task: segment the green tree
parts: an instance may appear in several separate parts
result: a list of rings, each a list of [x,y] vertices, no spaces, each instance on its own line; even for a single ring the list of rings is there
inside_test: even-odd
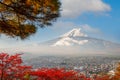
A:
[[[51,24],[59,17],[60,13],[59,14],[60,10],[60,1],[58,0],[0,0],[0,34],[4,34],[12,37],[21,37],[19,38],[24,39],[35,33],[37,30],[38,26],[42,27],[41,28],[49,25],[53,25]]]

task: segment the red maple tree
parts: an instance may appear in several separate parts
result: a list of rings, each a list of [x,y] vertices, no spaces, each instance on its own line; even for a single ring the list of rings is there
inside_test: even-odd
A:
[[[6,53],[1,53],[0,56],[0,80],[19,80],[17,79],[22,80],[24,80],[26,75],[27,75],[28,72],[30,72],[31,68],[32,67],[28,66],[22,65],[22,60],[20,56],[21,54],[10,55]]]
[[[31,74],[34,78],[36,80],[79,80],[77,72],[70,70],[68,71],[64,69],[50,68],[52,69],[46,68],[40,68],[42,69],[37,69],[37,70],[32,72]]]

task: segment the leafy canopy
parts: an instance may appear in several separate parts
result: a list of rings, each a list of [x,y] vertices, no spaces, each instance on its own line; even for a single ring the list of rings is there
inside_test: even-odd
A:
[[[22,60],[20,56],[21,54],[10,55],[6,53],[0,53],[0,80],[25,80],[24,77],[25,76],[31,71],[31,66],[27,66],[22,64]]]
[[[21,37],[19,38],[24,39],[35,33],[37,30],[37,26],[40,26],[41,28],[52,24],[52,22],[57,21],[55,20],[59,17],[60,13],[59,14],[60,10],[60,1],[58,0],[0,0],[0,34],[4,34],[12,37]]]

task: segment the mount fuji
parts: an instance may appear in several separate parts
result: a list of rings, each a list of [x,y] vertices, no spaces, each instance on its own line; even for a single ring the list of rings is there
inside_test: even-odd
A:
[[[14,50],[14,53],[19,52],[25,53],[29,53],[34,56],[35,54],[40,55],[58,55],[56,56],[61,55],[79,55],[88,54],[86,55],[93,54],[98,54],[102,55],[109,54],[119,55],[120,53],[120,44],[109,41],[104,40],[90,37],[86,34],[79,28],[75,28],[66,33],[62,35],[55,39],[51,40],[41,43],[32,44],[21,47],[9,49],[5,49],[2,51],[12,52],[12,54]]]
[[[62,54],[71,53],[82,54],[86,53],[87,54],[89,53],[94,54],[98,53],[99,54],[106,54],[104,53],[111,54],[119,54],[120,52],[120,44],[118,43],[116,43],[109,41],[104,40],[91,37],[90,37],[86,34],[79,28],[75,28],[66,33],[62,35],[55,39],[47,41],[43,43],[40,43],[36,44],[36,47],[41,46],[47,46],[47,48],[45,47],[47,49],[43,49],[49,52],[46,53],[56,53],[54,54],[58,53]]]
[[[88,42],[88,40],[87,39],[83,39],[79,40],[74,38],[80,37],[78,38],[83,37],[87,37],[87,35],[83,33],[82,33],[80,28],[76,29],[74,29],[70,31],[69,32],[64,34],[64,35],[61,36],[61,39],[54,43],[53,46],[71,46],[75,44],[82,45]]]
[[[99,49],[112,48],[112,49],[116,48],[120,48],[120,44],[109,41],[104,40],[90,37],[86,34],[82,32],[83,31],[79,28],[75,28],[70,31],[62,35],[58,38],[48,41],[42,44],[50,45],[55,47],[56,46],[78,46],[82,48],[83,47],[92,48],[96,49],[95,48]]]

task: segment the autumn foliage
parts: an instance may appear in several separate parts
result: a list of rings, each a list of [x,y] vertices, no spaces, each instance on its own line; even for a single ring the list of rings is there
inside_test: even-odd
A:
[[[54,68],[50,69],[46,68],[41,68],[43,69],[39,69],[36,71],[34,71],[30,74],[35,77],[37,78],[34,80],[79,80],[78,77],[77,73],[73,71],[67,71],[64,69],[58,69]]]
[[[58,0],[0,0],[0,34],[4,34],[12,37],[20,37],[22,39],[26,39],[24,38],[28,37],[33,34],[37,31],[37,27],[39,26],[40,27],[45,27],[46,25],[50,25],[59,17],[60,13],[59,14],[60,10],[60,1]]]
[[[26,66],[22,65],[22,61],[20,55],[20,54],[13,55],[9,55],[5,53],[1,53],[0,56],[0,80],[14,80],[18,79],[23,80],[24,76],[31,70],[31,67],[30,66]]]
[[[6,53],[1,53],[0,56],[0,80],[120,80],[120,63],[116,69],[115,74],[115,75],[111,77],[110,75],[93,75],[93,76],[89,78],[87,77],[83,74],[79,72],[76,72],[72,70],[68,70],[61,68],[63,69],[59,68],[61,69],[55,68],[46,68],[32,69],[32,67],[31,66],[23,65],[23,64],[22,60],[20,56],[21,54],[10,55]]]
[[[120,63],[118,63],[117,68],[116,68],[114,76],[113,75],[112,80],[120,80]]]

